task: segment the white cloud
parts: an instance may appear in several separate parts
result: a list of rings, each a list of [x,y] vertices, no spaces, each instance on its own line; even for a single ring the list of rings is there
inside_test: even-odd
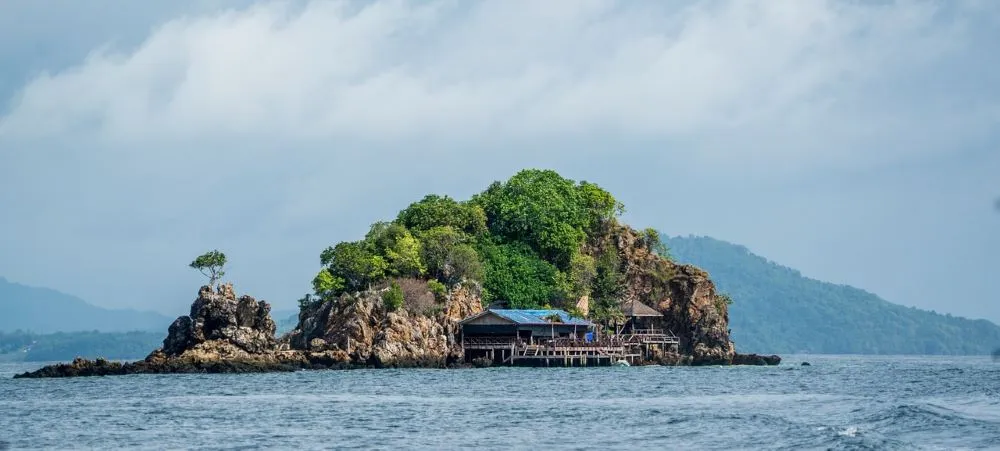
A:
[[[810,0],[580,1],[269,2],[226,10],[243,0],[205,0],[191,12],[143,12],[144,24],[168,14],[144,40],[131,35],[145,29],[125,14],[101,23],[112,37],[130,23],[127,43],[114,40],[68,67],[54,66],[25,85],[0,121],[0,276],[59,288],[117,306],[149,302],[182,310],[188,306],[186,284],[199,282],[185,265],[195,253],[217,247],[231,252],[241,289],[289,303],[307,288],[323,246],[362,235],[368,223],[388,216],[429,191],[464,197],[522,167],[552,167],[570,177],[600,182],[627,203],[638,225],[731,238],[804,270],[833,268],[838,281],[864,280],[892,265],[915,280],[939,280],[923,261],[902,258],[879,265],[858,257],[891,241],[916,249],[926,245],[899,234],[937,237],[936,255],[959,255],[949,248],[996,249],[995,240],[963,230],[961,199],[997,190],[983,182],[1000,161],[964,159],[958,154],[996,143],[1000,105],[994,43],[1000,41],[1000,2],[845,2]],[[948,184],[949,209],[933,216],[947,224],[893,213],[889,203],[924,204],[927,197],[909,186],[958,179],[966,184]],[[52,19],[45,30],[24,30],[9,42],[31,42],[31,31],[47,37],[47,48],[65,48],[55,62],[77,53],[79,32]],[[907,284],[927,291],[926,299],[962,298],[939,284]],[[984,281],[968,293],[991,291],[989,274],[974,276],[964,267],[952,276]],[[896,171],[927,166],[907,183],[889,181]],[[951,160],[948,173],[920,159]],[[846,217],[862,226],[871,239],[860,238]],[[811,186],[823,186],[829,195],[818,202]],[[867,172],[869,186],[857,189],[857,174]],[[89,29],[87,43],[106,35]],[[129,293],[150,293],[139,301]],[[962,175],[971,166],[978,176]]]
[[[975,47],[967,28],[976,15],[995,15],[996,9],[975,2],[966,5],[919,2],[865,4],[825,1],[698,2],[679,7],[655,3],[597,1],[545,2],[376,2],[362,6],[342,2],[266,3],[246,9],[173,20],[156,29],[141,47],[127,53],[97,51],[78,66],[36,79],[26,86],[0,127],[0,133],[15,137],[94,135],[110,142],[132,143],[168,139],[348,139],[394,143],[416,138],[470,145],[486,139],[555,139],[596,133],[628,139],[676,139],[701,141],[695,150],[710,159],[741,153],[814,161],[870,156],[874,152],[898,157],[893,145],[847,152],[859,142],[931,142],[936,145],[907,147],[906,152],[940,151],[949,145],[926,138],[942,132],[934,124],[943,118],[925,115],[922,107],[952,96],[904,85],[910,73],[928,71],[960,83],[963,69],[937,66],[949,56]],[[957,111],[951,122],[970,133],[995,127],[996,94],[982,108]],[[901,94],[887,103],[880,89]]]

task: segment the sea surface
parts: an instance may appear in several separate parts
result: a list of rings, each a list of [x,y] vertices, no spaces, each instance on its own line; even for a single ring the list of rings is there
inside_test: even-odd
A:
[[[14,373],[37,368],[40,364],[0,364],[0,449],[44,448],[249,449],[261,448],[344,449],[848,449],[1000,449],[1000,365],[987,357],[911,357],[789,356],[777,367],[493,368],[489,369],[308,371],[280,374],[224,375],[143,375],[68,379],[12,380]]]

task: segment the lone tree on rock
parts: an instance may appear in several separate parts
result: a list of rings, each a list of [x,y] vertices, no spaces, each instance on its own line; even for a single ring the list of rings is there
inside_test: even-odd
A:
[[[225,275],[223,268],[226,262],[226,258],[225,254],[216,250],[205,253],[195,259],[189,266],[200,271],[204,275],[210,279],[210,286],[214,287],[218,280]]]

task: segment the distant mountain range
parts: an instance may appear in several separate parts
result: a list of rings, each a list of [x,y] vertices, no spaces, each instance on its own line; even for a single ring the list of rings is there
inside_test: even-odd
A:
[[[9,332],[18,330],[40,333],[91,331],[112,332],[145,331],[164,333],[174,319],[154,312],[129,310],[113,310],[94,306],[77,297],[46,288],[32,287],[10,282],[0,276],[0,332]]]
[[[804,277],[796,270],[782,266],[752,253],[745,247],[706,237],[671,237],[666,241],[675,260],[695,265],[709,272],[718,289],[728,294],[734,301],[729,311],[733,339],[739,352],[780,353],[883,354],[928,354],[987,355],[1000,346],[1000,327],[991,322],[944,315],[891,303],[861,289],[828,283]]]

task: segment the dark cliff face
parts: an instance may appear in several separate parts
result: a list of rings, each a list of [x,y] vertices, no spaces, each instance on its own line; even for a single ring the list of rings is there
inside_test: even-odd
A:
[[[718,300],[715,286],[705,271],[690,265],[678,265],[651,252],[637,232],[626,226],[617,226],[596,243],[598,249],[613,245],[617,251],[625,278],[624,300],[637,300],[664,313],[663,324],[680,338],[680,353],[691,357],[692,364],[724,364],[731,363],[735,354],[735,348],[730,338],[728,323],[728,305]]]

